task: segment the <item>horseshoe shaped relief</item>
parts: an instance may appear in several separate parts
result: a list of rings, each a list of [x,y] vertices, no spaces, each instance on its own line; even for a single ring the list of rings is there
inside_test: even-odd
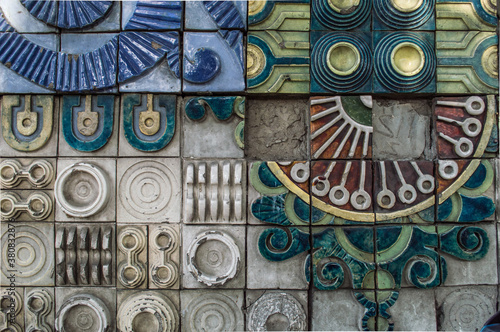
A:
[[[92,91],[115,87],[119,83],[125,82],[144,73],[158,64],[167,55],[168,66],[175,76],[179,79],[179,35],[177,31],[165,32],[153,32],[158,30],[180,29],[183,6],[180,1],[167,1],[156,3],[154,15],[146,17],[138,14],[147,7],[147,1],[138,0],[135,4],[132,13],[125,26],[125,30],[139,29],[152,31],[144,32],[122,31],[113,37],[103,45],[91,51],[80,54],[72,54],[50,50],[27,39],[12,26],[5,18],[5,12],[0,18],[0,62],[14,72],[43,87],[57,91]],[[120,4],[110,1],[80,1],[71,6],[64,1],[20,0],[22,4],[33,17],[49,26],[53,26],[65,29],[84,29],[99,25],[106,17],[113,7]]]

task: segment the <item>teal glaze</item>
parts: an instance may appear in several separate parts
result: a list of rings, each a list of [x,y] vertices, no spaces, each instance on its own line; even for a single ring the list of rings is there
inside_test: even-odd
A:
[[[293,205],[295,214],[303,221],[305,222],[309,222],[310,218],[310,205],[308,204],[298,197],[294,197],[294,203]]]
[[[394,323],[390,320],[392,316],[390,314],[388,311],[396,302],[399,296],[399,292],[398,291],[394,291],[390,290],[390,296],[383,300],[384,301],[379,300],[379,297],[377,297],[378,307],[378,316],[384,318],[388,320],[388,331],[393,331],[394,329]]]
[[[315,93],[328,92],[371,92],[372,88],[373,57],[371,47],[371,34],[359,32],[354,33],[338,32],[323,33],[314,31],[311,35],[312,52],[311,50],[311,92]],[[332,46],[341,42],[346,42],[355,46],[360,55],[360,63],[358,68],[351,74],[344,76],[339,75],[330,70],[327,63],[329,51]]]
[[[115,96],[111,95],[99,95],[92,97],[97,99],[97,108],[91,110],[98,113],[98,119],[99,123],[96,132],[90,136],[85,136],[78,132],[77,125],[77,112],[73,108],[80,106],[84,99],[84,96],[72,95],[63,96],[62,107],[62,129],[65,140],[71,147],[77,150],[85,152],[90,152],[95,151],[103,147],[108,141],[111,136],[113,130],[114,116],[114,106]]]
[[[259,251],[263,257],[271,261],[283,261],[309,250],[310,249],[309,234],[297,228],[287,227],[289,228],[268,228],[261,233],[258,243]]]
[[[496,123],[494,123],[492,129],[492,130],[489,141],[485,150],[485,152],[492,153],[496,153],[498,150],[498,143],[499,145],[498,136],[498,127]]]
[[[374,253],[374,236],[372,228],[360,227],[355,228],[344,228],[344,232],[351,243],[357,248],[362,251],[370,253]]]
[[[340,31],[357,30],[370,31],[371,25],[372,0],[360,0],[359,5],[352,11],[344,13],[340,13],[334,10],[329,4],[329,0],[312,0],[311,30],[342,30]]]
[[[248,84],[248,88],[255,87],[266,81],[271,74],[273,70],[274,66],[287,66],[302,65],[309,64],[310,62],[309,58],[299,57],[275,57],[271,49],[264,40],[260,39],[255,35],[248,35],[248,44],[253,44],[259,47],[263,52],[266,58],[265,66],[261,72],[256,76],[252,78],[247,79]]]
[[[222,121],[229,119],[234,112],[233,109],[235,101],[237,97],[196,97],[189,100],[185,107],[185,111],[188,118],[194,121],[203,119],[206,115],[207,108],[211,110],[216,117],[218,119]]]
[[[422,5],[416,10],[409,12],[403,12],[394,7],[390,0],[374,0],[373,7],[374,7],[373,26],[373,30],[420,30],[431,31],[436,29],[435,18],[435,0],[423,0]]]
[[[489,247],[489,239],[486,231],[478,227],[455,226],[450,230],[439,235],[440,241],[440,245],[439,249],[443,252],[447,253],[461,259],[470,261],[474,260],[478,260],[482,258],[487,254]]]
[[[365,307],[365,311],[363,316],[362,318],[362,322],[361,326],[363,331],[370,331],[368,324],[370,318],[375,318],[377,315],[377,304],[373,301],[369,300],[365,295],[364,293],[360,292],[354,292],[354,295],[357,301]]]
[[[486,179],[487,171],[486,167],[481,163],[474,172],[464,185],[464,187],[471,189],[477,188],[481,186],[485,180]]]
[[[436,84],[435,77],[437,61],[434,46],[434,34],[427,32],[387,32],[374,32],[373,36],[374,50],[374,70],[375,74],[373,91],[376,93],[387,93],[391,92],[404,93],[434,93],[436,90]],[[413,76],[405,76],[397,72],[391,65],[391,56],[392,52],[396,46],[404,42],[410,42],[419,46],[422,50],[425,57],[425,61],[422,70]]]
[[[469,197],[460,195],[462,202],[462,210],[458,221],[463,222],[479,222],[493,215],[495,211],[495,205],[492,199],[488,197],[483,196],[479,197]]]
[[[259,178],[263,184],[269,187],[273,188],[282,187],[283,185],[275,176],[271,171],[268,166],[267,163],[263,162],[259,167],[258,172]]]
[[[134,128],[138,126],[135,119],[139,117],[135,108],[141,105],[142,101],[142,98],[140,94],[131,94],[123,96],[123,128],[125,137],[131,146],[138,150],[148,152],[160,150],[168,145],[173,137],[175,132],[176,95],[154,95],[158,100],[159,107],[164,108],[165,113],[161,113],[160,121],[164,127],[164,131],[158,134],[155,140],[149,141],[140,138],[140,134]]]
[[[434,222],[435,220],[435,207],[433,204],[432,206],[419,212],[418,211],[418,216],[424,220],[425,221],[430,222]],[[446,203],[450,200],[446,200],[446,201],[441,204],[448,204]],[[449,211],[448,214],[449,216]],[[411,215],[410,218],[411,220]]]
[[[252,214],[257,218],[263,222],[272,223],[285,226],[292,225],[285,212],[285,198],[287,194],[283,194],[278,196],[265,196],[256,200],[251,207]]]
[[[265,4],[263,9],[256,14],[254,15],[248,15],[248,22],[249,26],[258,24],[267,19],[274,9],[276,3],[283,2],[290,2],[291,4],[298,3],[308,3],[311,1],[309,0],[294,0],[290,1],[276,0],[268,0]]]

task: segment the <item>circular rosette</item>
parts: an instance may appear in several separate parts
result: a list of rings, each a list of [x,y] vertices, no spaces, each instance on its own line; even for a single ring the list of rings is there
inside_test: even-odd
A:
[[[322,24],[327,27],[334,30],[350,30],[358,27],[367,21],[371,12],[371,1],[365,0],[350,0],[346,1],[338,0],[314,0],[312,4],[313,8],[312,12],[317,20]]]
[[[413,29],[421,27],[424,24],[430,19],[434,12],[435,2],[434,0],[412,0],[408,1],[400,0],[374,0],[374,5],[375,13],[380,20],[386,25],[394,29]]]
[[[21,0],[21,2],[31,14],[38,19],[50,25],[66,29],[82,28],[91,25],[105,16],[113,4],[113,1],[77,1],[35,0]]]
[[[367,83],[371,76],[373,66],[372,63],[372,56],[370,47],[366,41],[357,35],[346,33],[330,33],[319,39],[312,51],[312,75],[324,89],[332,91],[343,92],[347,92],[354,91],[362,87]]]
[[[380,40],[377,45],[374,54],[375,60],[375,72],[381,84],[386,88],[392,91],[407,93],[419,91],[429,84],[434,77],[436,69],[437,62],[433,46],[420,34],[405,32],[400,32],[387,35]]]

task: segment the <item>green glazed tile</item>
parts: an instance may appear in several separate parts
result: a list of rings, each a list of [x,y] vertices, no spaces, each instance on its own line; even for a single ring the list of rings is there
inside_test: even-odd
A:
[[[468,30],[491,31],[495,31],[497,24],[497,15],[496,2],[485,0],[472,0],[468,1],[460,0],[438,0],[436,6],[436,22],[437,30]]]
[[[248,20],[249,30],[272,30],[295,31],[309,31],[310,17],[310,7],[309,0],[287,1],[267,1],[255,0],[253,1],[249,1],[248,14]]]

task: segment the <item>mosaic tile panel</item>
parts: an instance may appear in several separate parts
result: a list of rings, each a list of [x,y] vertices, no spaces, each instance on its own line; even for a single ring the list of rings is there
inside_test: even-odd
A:
[[[108,331],[419,330],[478,330],[498,309],[499,280],[498,213],[498,44],[496,3],[486,0],[402,0],[168,1],[75,1],[0,0],[0,131],[0,330],[29,331]]]

